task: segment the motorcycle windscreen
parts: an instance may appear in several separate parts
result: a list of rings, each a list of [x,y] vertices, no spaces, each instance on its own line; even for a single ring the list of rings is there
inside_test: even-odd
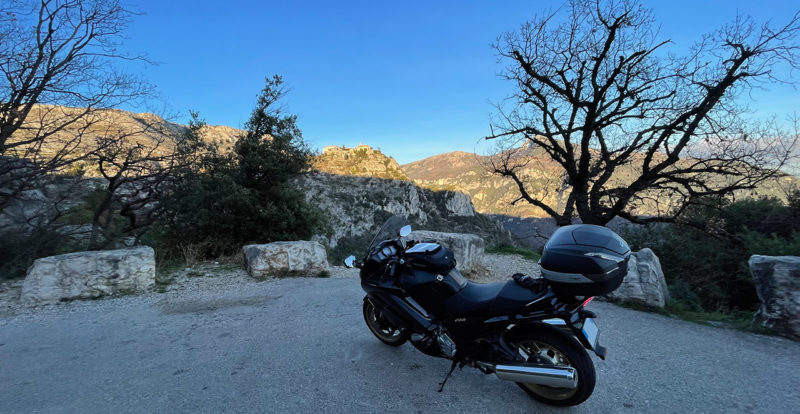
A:
[[[404,215],[393,215],[387,219],[387,220],[378,231],[370,243],[368,250],[371,249],[384,240],[394,239],[398,237],[400,228],[406,225],[407,220]]]

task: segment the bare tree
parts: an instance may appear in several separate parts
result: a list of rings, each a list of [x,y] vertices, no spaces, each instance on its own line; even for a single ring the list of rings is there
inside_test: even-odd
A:
[[[187,128],[180,135],[171,130],[166,122],[143,122],[140,129],[123,128],[104,132],[98,150],[88,159],[104,179],[101,199],[93,206],[92,229],[89,239],[89,249],[106,248],[121,235],[139,238],[160,216],[163,211],[162,201],[178,181],[184,179],[184,175],[200,168],[200,159],[207,153],[217,151],[216,145],[204,141],[205,122],[199,118],[197,113],[191,112],[192,117]],[[114,218],[121,218],[123,222],[117,229]]]
[[[151,91],[149,86],[135,77],[120,71],[114,64],[123,60],[143,60],[142,57],[125,55],[119,51],[121,36],[132,15],[118,0],[13,0],[0,3],[0,190],[0,209],[4,205],[3,201],[30,187],[41,174],[62,169],[89,156],[98,146],[89,136],[95,136],[94,126],[102,120],[108,109],[146,97]]]
[[[503,76],[516,84],[516,92],[499,109],[490,139],[499,139],[506,149],[492,160],[490,170],[514,180],[519,190],[519,199],[541,208],[560,225],[570,224],[576,215],[584,222],[603,225],[619,215],[635,222],[672,221],[695,199],[752,188],[780,174],[798,138],[797,130],[788,133],[777,128],[776,123],[748,123],[742,94],[771,82],[786,82],[775,69],[778,64],[800,69],[800,52],[795,41],[800,30],[800,14],[793,15],[784,26],[758,25],[743,16],[702,39],[682,58],[666,53],[670,40],[660,40],[652,13],[634,1],[571,0],[557,12],[534,19],[501,37],[495,46],[506,66]],[[528,162],[543,157],[563,171],[558,183],[549,183],[549,188],[534,188],[526,177]],[[657,209],[659,214],[645,216],[639,213],[647,206]]]

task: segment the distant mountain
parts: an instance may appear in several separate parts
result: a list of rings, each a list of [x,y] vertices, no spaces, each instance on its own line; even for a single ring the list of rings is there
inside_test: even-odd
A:
[[[392,157],[367,145],[360,145],[354,148],[327,146],[312,160],[313,170],[331,174],[411,181],[424,188],[462,192],[470,196],[476,210],[481,213],[521,217],[546,217],[543,211],[523,201],[518,201],[519,191],[512,180],[490,172],[491,157],[460,151],[448,152],[400,166]],[[48,141],[56,142],[52,148],[44,148],[44,152],[60,150],[59,142],[67,142],[80,132],[85,133],[82,142],[71,150],[78,151],[91,145],[96,138],[119,137],[141,143],[146,148],[164,138],[178,136],[186,131],[187,126],[147,113],[134,113],[121,110],[98,110],[89,126],[77,123],[66,128]],[[558,206],[565,199],[563,173],[561,167],[540,150],[529,146],[518,148],[514,157],[527,162],[520,173],[531,194],[551,206]],[[51,124],[60,117],[72,117],[83,109],[41,105],[35,108],[24,128],[13,135],[12,140],[25,138],[27,131],[34,131],[43,125]],[[232,127],[208,125],[202,132],[205,140],[218,144],[221,151],[230,150],[237,139],[244,131]],[[739,191],[735,197],[774,196],[784,199],[783,188],[800,183],[797,177],[784,177],[765,183],[755,190]],[[631,164],[618,168],[610,180],[610,185],[619,186],[632,182],[638,174],[635,160]],[[640,214],[657,214],[666,202],[660,198],[639,209]]]
[[[416,181],[432,183],[439,182],[445,183],[460,176],[473,173],[482,175],[485,171],[481,165],[487,161],[487,157],[477,155],[477,154],[460,151],[454,151],[432,156],[425,159],[402,165],[401,168],[411,177]]]
[[[512,179],[491,173],[491,157],[458,151],[437,155],[400,166],[407,175],[422,187],[437,190],[447,190],[464,192],[470,196],[477,211],[481,213],[520,217],[548,217],[542,210],[522,200],[515,203],[521,193]],[[567,196],[563,191],[563,171],[560,166],[541,151],[527,146],[518,150],[514,157],[519,160],[524,159],[527,163],[519,172],[530,194],[552,206],[560,206]],[[769,196],[785,199],[784,189],[800,185],[800,178],[789,176],[766,181],[755,190],[742,190],[735,193],[735,198]],[[639,176],[635,162],[617,169],[608,183],[614,186],[625,186]],[[662,211],[669,200],[658,199],[651,201],[637,210],[637,214],[654,215]]]
[[[187,126],[170,121],[152,113],[136,113],[115,109],[96,109],[84,117],[87,109],[45,105],[37,105],[33,109],[23,126],[11,136],[11,143],[33,137],[42,128],[46,129],[56,126],[65,125],[63,129],[45,140],[42,150],[44,155],[58,151],[66,146],[72,152],[85,152],[92,148],[97,139],[120,139],[140,143],[147,149],[155,147],[156,143],[163,141],[159,148],[165,152],[171,148],[172,139],[179,136],[187,131]],[[204,139],[208,142],[215,142],[222,151],[229,150],[243,131],[232,127],[217,125],[206,125],[201,132]],[[23,147],[4,155],[27,157],[26,148]]]
[[[326,173],[340,175],[346,175],[412,181],[393,158],[386,156],[379,150],[366,145],[360,145],[354,148],[331,146],[324,147],[322,153],[314,158],[313,163],[314,169]]]
[[[525,202],[512,203],[519,197],[519,192],[512,180],[489,172],[492,158],[466,152],[457,151],[437,155],[401,166],[406,173],[410,177],[420,186],[436,190],[460,191],[470,195],[477,211],[485,213],[524,217],[544,217],[544,213],[539,209]],[[535,194],[552,203],[557,203],[559,181],[558,177],[559,171],[555,163],[540,157],[536,157],[536,162],[531,163],[524,171],[529,181],[542,190]]]

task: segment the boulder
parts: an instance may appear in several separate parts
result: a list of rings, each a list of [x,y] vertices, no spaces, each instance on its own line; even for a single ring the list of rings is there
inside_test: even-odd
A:
[[[249,275],[256,278],[261,278],[269,276],[284,276],[288,275],[309,276],[317,276],[328,271],[328,264],[325,247],[316,241],[285,241],[265,244],[247,245],[243,247],[246,268]]]
[[[761,302],[761,306],[754,316],[754,323],[774,329],[782,335],[796,339],[800,339],[800,257],[792,256],[770,256],[752,255],[748,262],[750,273],[755,283],[758,296]]]
[[[42,258],[35,261],[28,271],[22,287],[21,301],[30,304],[58,302],[64,300],[97,298],[108,295],[139,293],[155,285],[155,254],[151,247],[141,246],[116,250],[78,252]]]
[[[628,272],[619,288],[608,295],[610,300],[639,303],[654,307],[663,308],[669,298],[669,293],[663,272],[658,258],[651,249],[645,248],[637,252],[632,253],[628,265]]]
[[[485,245],[483,239],[477,235],[471,234],[437,232],[432,231],[418,230],[412,232],[408,238],[415,240],[435,240],[453,251],[457,262],[457,266],[460,271],[466,273],[479,269],[483,262],[484,250]]]

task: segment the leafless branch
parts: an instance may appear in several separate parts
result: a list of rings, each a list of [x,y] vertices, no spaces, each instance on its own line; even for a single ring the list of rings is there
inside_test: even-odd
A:
[[[671,41],[659,38],[652,13],[636,1],[572,0],[564,8],[566,19],[558,20],[555,13],[545,14],[502,36],[495,45],[499,56],[507,63],[503,76],[518,88],[499,108],[489,138],[503,142],[510,151],[521,140],[540,150],[538,155],[564,171],[566,202],[558,205],[531,192],[524,176],[529,172],[519,154],[510,158],[502,151],[488,169],[515,182],[521,199],[539,208],[560,223],[569,223],[577,215],[584,223],[605,224],[618,215],[636,219],[635,209],[648,205],[667,221],[689,200],[710,195],[723,195],[752,188],[784,174],[782,170],[793,158],[799,134],[782,129],[775,123],[754,123],[748,119],[746,109],[739,99],[743,93],[767,82],[790,82],[775,70],[778,64],[797,69],[800,56],[797,36],[800,31],[800,12],[780,26],[758,25],[743,16],[702,39],[683,58],[662,56]]]

